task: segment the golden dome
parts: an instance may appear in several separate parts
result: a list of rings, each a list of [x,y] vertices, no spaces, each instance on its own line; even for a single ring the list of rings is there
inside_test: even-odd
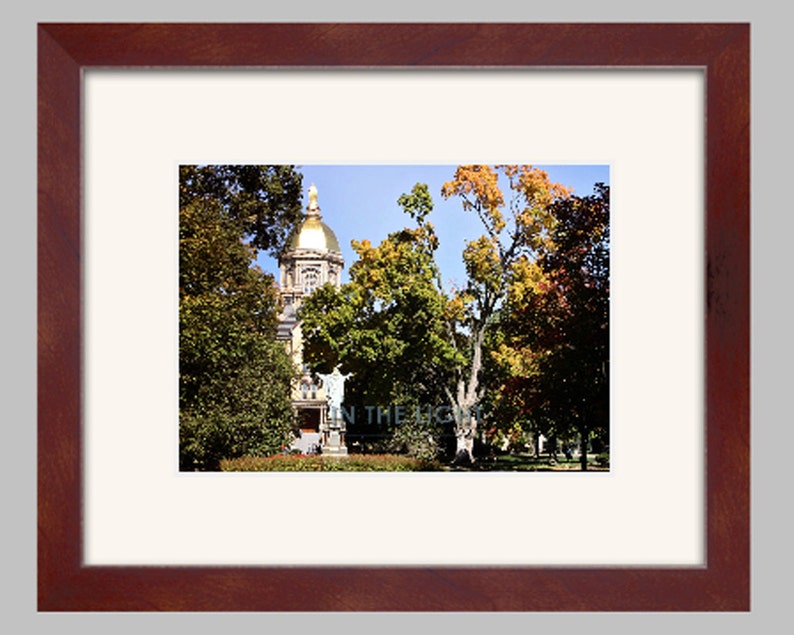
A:
[[[333,231],[326,224],[321,221],[320,209],[317,200],[317,189],[313,184],[309,189],[309,196],[310,200],[305,218],[300,226],[290,237],[287,242],[287,250],[303,249],[320,251],[341,253],[338,241]]]
[[[294,232],[288,241],[287,246],[288,250],[305,249],[323,251],[329,251],[341,253],[338,241],[333,231],[324,223],[317,218],[309,216],[303,222],[298,230]]]

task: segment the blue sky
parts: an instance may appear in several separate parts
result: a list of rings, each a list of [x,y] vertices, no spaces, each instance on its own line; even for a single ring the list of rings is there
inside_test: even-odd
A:
[[[390,233],[412,224],[410,217],[402,211],[396,200],[403,194],[409,192],[417,182],[426,183],[433,198],[434,209],[429,219],[434,225],[439,238],[437,259],[445,286],[464,286],[465,270],[461,256],[466,241],[479,237],[484,232],[475,213],[463,211],[459,199],[444,200],[440,193],[443,183],[452,179],[455,169],[454,165],[305,165],[297,167],[304,177],[304,206],[308,199],[306,192],[311,183],[316,185],[323,220],[336,233],[345,261],[345,269],[342,281],[347,282],[347,271],[356,258],[349,242],[366,239],[377,245]],[[609,165],[559,165],[555,166],[537,165],[548,172],[551,180],[573,188],[576,195],[591,195],[595,182],[609,183]],[[258,262],[262,270],[278,275],[277,261],[261,253]]]

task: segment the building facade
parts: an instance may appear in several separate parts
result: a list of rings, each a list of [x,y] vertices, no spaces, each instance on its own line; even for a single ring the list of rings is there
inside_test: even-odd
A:
[[[306,453],[321,451],[332,454],[347,454],[344,439],[344,426],[334,418],[329,417],[327,395],[321,379],[309,370],[303,360],[303,345],[301,325],[297,316],[303,300],[316,289],[329,283],[339,289],[344,262],[337,238],[331,228],[323,222],[319,205],[317,188],[313,185],[308,190],[309,200],[303,220],[289,238],[286,247],[279,260],[280,278],[280,292],[284,308],[279,321],[277,339],[283,342],[294,363],[301,372],[300,380],[293,386],[291,400],[297,415],[300,434],[292,447]]]

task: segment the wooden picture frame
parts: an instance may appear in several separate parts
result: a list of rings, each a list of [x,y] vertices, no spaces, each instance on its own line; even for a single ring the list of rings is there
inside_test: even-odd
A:
[[[749,128],[749,24],[471,24],[41,24],[38,37],[38,608],[48,611],[747,611],[750,603],[750,479]],[[83,565],[82,382],[84,332],[82,322],[82,72],[86,68],[381,67],[418,68],[476,67],[507,68],[703,68],[706,80],[705,304],[706,564],[701,567],[333,567],[87,566]]]

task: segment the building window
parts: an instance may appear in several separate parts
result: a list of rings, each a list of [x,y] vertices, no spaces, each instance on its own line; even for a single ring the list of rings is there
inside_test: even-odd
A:
[[[314,267],[308,267],[302,270],[302,289],[304,294],[310,294],[319,286],[320,278],[320,272],[318,268]]]
[[[317,384],[313,381],[308,381],[304,380],[301,384],[300,387],[302,399],[306,400],[310,398],[313,400],[317,400]]]

